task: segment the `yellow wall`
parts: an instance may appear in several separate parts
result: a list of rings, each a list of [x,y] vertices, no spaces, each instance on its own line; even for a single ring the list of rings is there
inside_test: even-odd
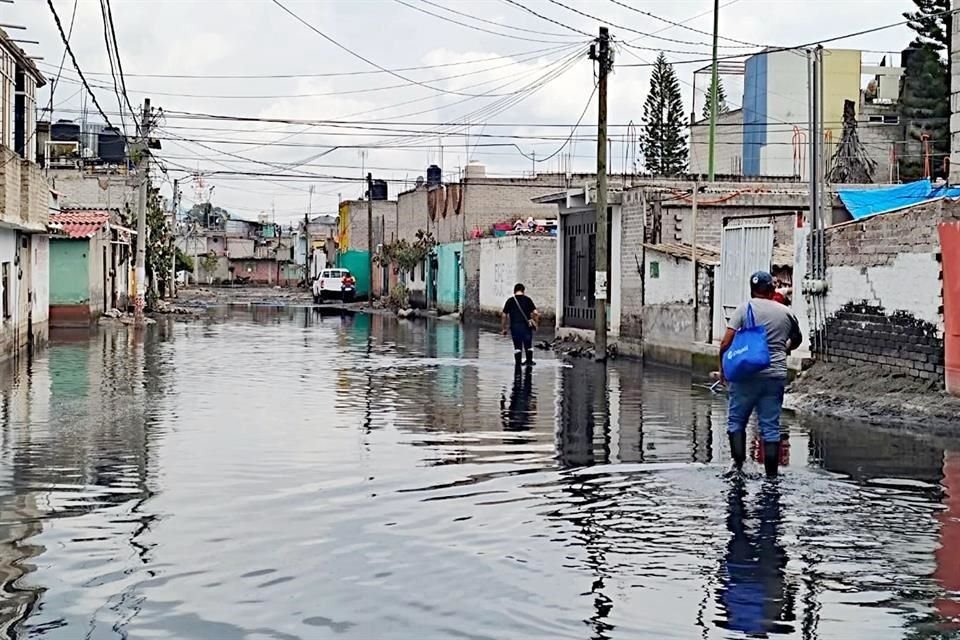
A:
[[[861,52],[853,50],[838,50],[828,49],[823,51],[824,67],[824,92],[823,99],[825,138],[828,144],[826,149],[829,158],[833,152],[833,145],[839,142],[842,131],[843,104],[845,100],[853,100],[859,112],[861,76]]]
[[[348,202],[341,202],[339,206],[339,250],[342,252],[349,250],[350,232],[350,224],[349,217],[350,207]]]

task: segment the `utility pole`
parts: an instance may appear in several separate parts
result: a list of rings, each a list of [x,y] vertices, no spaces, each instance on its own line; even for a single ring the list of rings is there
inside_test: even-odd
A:
[[[139,181],[138,198],[136,269],[135,270],[135,295],[134,308],[136,321],[142,321],[145,308],[146,278],[146,246],[147,224],[146,218],[147,212],[149,165],[149,138],[151,127],[151,114],[150,99],[145,97],[141,117],[140,139],[138,144],[139,156],[137,176]]]
[[[715,143],[718,109],[718,86],[719,82],[718,73],[718,47],[719,25],[719,0],[714,0],[712,52],[711,93],[708,164],[708,181],[713,182],[715,178]]]
[[[612,65],[609,34],[607,27],[600,27],[598,40],[590,47],[590,57],[597,62],[598,90],[597,184],[596,209],[596,239],[595,308],[596,312],[595,335],[595,357],[597,361],[605,361],[607,354],[607,331],[608,267],[609,262],[607,196],[607,78]]]
[[[176,298],[176,283],[177,249],[176,238],[179,221],[180,193],[178,178],[173,180],[173,196],[172,200],[173,206],[173,210],[171,234],[172,253],[171,262],[171,268],[169,284],[169,294],[171,299]]]
[[[368,278],[369,286],[368,301],[372,306],[373,296],[374,249],[373,242],[373,182],[372,173],[367,173],[367,200],[368,204],[367,211],[367,229],[368,251]]]

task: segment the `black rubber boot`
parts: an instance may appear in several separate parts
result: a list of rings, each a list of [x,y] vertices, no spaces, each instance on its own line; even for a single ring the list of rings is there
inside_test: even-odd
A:
[[[522,353],[520,352],[515,352],[514,356],[515,358],[515,362],[516,366],[521,366],[522,364]]]
[[[531,366],[535,365],[535,362],[533,356],[533,351],[531,348],[530,350],[526,350],[526,363],[525,361],[526,366]]]
[[[767,477],[777,477],[778,474],[780,447],[781,442],[764,442],[764,465]]]
[[[740,472],[746,459],[746,430],[734,433],[728,433],[730,445],[731,455],[733,462],[731,472]]]

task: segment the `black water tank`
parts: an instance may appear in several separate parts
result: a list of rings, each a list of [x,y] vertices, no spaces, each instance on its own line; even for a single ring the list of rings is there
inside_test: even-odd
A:
[[[58,142],[80,142],[81,126],[69,120],[60,119],[51,126],[51,140]]]
[[[388,188],[386,180],[374,180],[372,184],[372,200],[379,200],[384,201],[388,199]]]
[[[106,127],[99,133],[98,142],[98,156],[104,162],[112,164],[122,164],[126,161],[125,141],[120,131],[114,127]]]
[[[442,171],[440,167],[436,165],[430,165],[427,170],[427,187],[436,187],[441,185],[442,181]]]

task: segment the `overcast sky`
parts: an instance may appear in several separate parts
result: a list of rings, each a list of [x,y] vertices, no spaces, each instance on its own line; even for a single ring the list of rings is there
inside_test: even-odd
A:
[[[712,23],[711,0],[516,0],[541,18],[506,0],[282,0],[286,6],[315,28],[376,65],[387,68],[448,65],[388,74],[333,44],[269,0],[112,0],[112,11],[130,99],[137,106],[147,95],[169,115],[160,123],[165,163],[172,177],[188,178],[187,169],[204,173],[202,193],[195,178],[185,180],[184,198],[187,205],[214,187],[212,202],[246,218],[275,210],[278,221],[303,217],[313,184],[312,212],[334,212],[339,198],[359,197],[365,168],[381,178],[414,181],[434,162],[452,179],[471,158],[484,163],[491,175],[529,175],[535,163],[521,155],[547,157],[561,146],[571,129],[551,125],[596,124],[596,100],[587,107],[594,85],[592,64],[581,51],[598,28],[600,22],[565,8],[563,4],[606,21],[614,38],[644,49],[619,46],[609,94],[611,124],[640,123],[650,69],[623,65],[652,61],[663,48],[672,62],[709,57]],[[721,56],[756,50],[734,41],[770,45],[795,45],[899,21],[914,5],[908,0],[721,0]],[[38,40],[40,45],[23,44],[45,73],[55,77],[64,49],[46,0],[20,0],[0,6],[1,23],[26,26],[26,30],[7,29],[11,37]],[[79,0],[71,42],[82,70],[95,85],[111,85],[99,1]],[[54,96],[55,118],[78,118],[84,95],[69,57]],[[913,36],[904,26],[830,45],[881,51],[900,51]],[[539,171],[559,171],[565,161],[578,171],[595,167],[595,142],[580,140],[549,161],[536,164]],[[349,120],[367,128],[296,125],[187,119],[177,112],[292,120]],[[687,112],[691,110],[693,72],[705,63],[677,64]],[[94,90],[113,124],[120,126],[118,100],[110,87]],[[315,174],[296,181],[221,175],[217,171]],[[623,171],[625,127],[613,127],[613,171]],[[725,80],[730,106],[739,106],[743,83],[733,76]],[[75,0],[53,0],[66,31],[69,27]],[[212,78],[211,76],[288,75],[284,78]],[[205,76],[198,78],[137,77],[145,74]],[[690,28],[678,27],[626,7],[632,7]],[[41,105],[49,104],[49,84],[38,97]],[[438,127],[445,123],[470,123],[470,127]],[[436,14],[477,28],[470,28],[439,19]],[[390,183],[391,198],[405,185]],[[583,128],[580,137],[593,137],[593,129]],[[704,98],[697,92],[697,112]],[[366,152],[357,147],[377,144]],[[696,85],[706,87],[706,75]]]

